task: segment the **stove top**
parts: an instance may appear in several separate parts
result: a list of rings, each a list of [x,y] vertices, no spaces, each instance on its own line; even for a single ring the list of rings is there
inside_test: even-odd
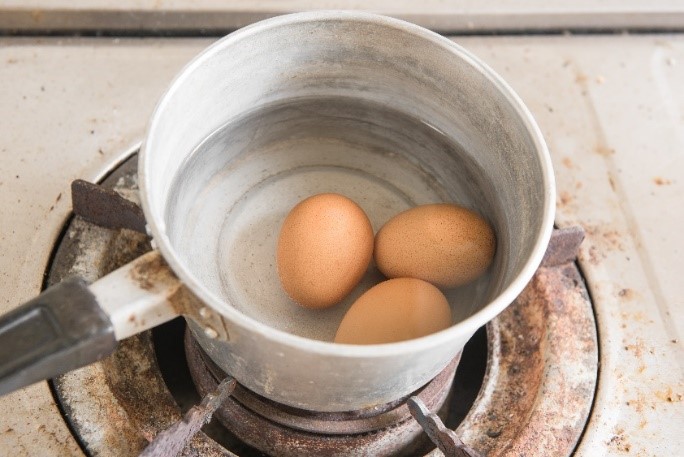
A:
[[[427,385],[413,393],[430,411],[437,411],[445,424],[484,456],[528,453],[540,447],[552,454],[567,455],[575,446],[590,412],[597,379],[598,349],[593,312],[586,287],[574,261],[583,230],[575,228],[554,232],[547,257],[531,283],[512,305],[477,334],[465,348],[461,364],[458,357]],[[217,386],[226,376],[201,349],[187,331],[183,319],[178,319],[120,343],[114,354],[104,360],[57,377],[51,385],[69,427],[87,454],[137,455],[155,437]],[[407,398],[363,410],[340,413],[313,412],[285,406],[256,395],[239,384],[215,414],[217,420],[190,442],[188,452],[197,451],[204,455],[231,455],[231,451],[243,457],[263,455],[259,450],[278,456],[342,456],[350,455],[399,456],[427,455],[434,448],[417,421],[411,420]],[[119,226],[103,216],[103,209],[117,206],[103,193],[98,205],[85,204],[84,194],[110,188],[134,204],[137,200],[137,156],[133,154],[107,176],[100,187],[77,181],[72,188],[74,218],[69,221],[51,259],[45,284],[50,286],[76,275],[91,282],[151,249],[148,237],[139,232],[141,225],[119,217]],[[136,230],[113,230],[94,225],[103,223],[107,227],[132,227]]]
[[[680,209],[684,185],[684,38],[681,34],[636,35],[463,36],[453,38],[488,63],[512,85],[536,117],[549,145],[558,183],[558,227],[581,225],[588,234],[580,249],[579,264],[594,304],[600,352],[598,386],[589,420],[575,455],[674,455],[684,447],[682,405],[684,398],[684,356],[681,339],[684,324],[683,287],[677,275],[684,270],[679,229],[684,223]],[[153,106],[174,74],[213,39],[167,38],[4,38],[0,38],[0,100],[0,196],[4,211],[0,223],[0,311],[4,312],[39,293],[54,245],[70,212],[70,182],[76,178],[97,181],[126,157],[142,137]],[[83,455],[81,448],[71,433],[47,383],[43,382],[0,398],[0,451],[12,455]]]

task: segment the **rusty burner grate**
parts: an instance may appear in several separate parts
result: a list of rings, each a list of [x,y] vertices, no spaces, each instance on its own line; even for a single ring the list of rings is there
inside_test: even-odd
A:
[[[275,455],[443,455],[422,434],[410,411],[449,455],[469,455],[463,449],[486,456],[521,455],[571,455],[583,430],[593,401],[598,367],[597,335],[589,296],[573,258],[584,233],[577,229],[556,231],[544,262],[526,289],[510,307],[494,320],[467,345],[453,382],[457,361],[416,394],[419,400],[387,405],[382,411],[335,414],[304,412],[277,405],[238,386],[217,412],[220,421],[214,420],[192,438],[179,455],[190,456],[265,456],[257,447]],[[224,375],[184,332],[184,322],[180,318],[153,330],[124,340],[109,358],[53,380],[54,391],[66,420],[87,455],[138,456],[156,436],[181,419],[182,414],[218,385]],[[72,187],[75,217],[69,222],[55,251],[46,281],[46,287],[76,274],[91,282],[151,248],[142,223],[137,194],[136,157],[134,153],[99,186],[77,181]],[[449,430],[432,412],[448,397],[440,414]],[[465,448],[447,448],[458,444],[459,436]]]

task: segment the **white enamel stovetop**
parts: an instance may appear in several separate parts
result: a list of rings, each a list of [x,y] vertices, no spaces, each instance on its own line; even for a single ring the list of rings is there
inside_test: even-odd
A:
[[[684,354],[681,337],[684,333],[684,245],[681,234],[684,223],[684,34],[609,35],[472,36],[453,38],[487,62],[513,86],[536,116],[550,148],[558,182],[558,226],[580,224],[588,231],[579,259],[595,304],[600,344],[600,373],[594,409],[575,455],[675,456],[684,453]],[[61,38],[4,38],[0,38],[0,311],[5,312],[38,293],[52,246],[70,210],[70,182],[77,177],[95,181],[143,137],[147,118],[171,77],[213,39]],[[55,456],[82,454],[62,419],[46,382],[0,398],[0,455]]]

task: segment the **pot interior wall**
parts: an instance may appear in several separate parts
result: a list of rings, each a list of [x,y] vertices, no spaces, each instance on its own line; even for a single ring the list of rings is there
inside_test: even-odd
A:
[[[274,21],[265,29],[248,28],[221,41],[188,66],[157,109],[146,144],[145,179],[149,210],[160,224],[162,242],[170,243],[182,266],[219,301],[272,326],[307,337],[329,340],[348,304],[380,276],[372,269],[344,305],[314,316],[290,303],[280,290],[275,275],[274,248],[280,221],[297,201],[317,192],[336,191],[356,200],[368,213],[376,231],[391,215],[416,204],[444,201],[456,202],[476,209],[494,225],[499,245],[490,275],[467,287],[448,292],[456,322],[482,308],[513,281],[533,250],[542,223],[545,190],[534,142],[511,101],[501,94],[497,81],[485,73],[468,55],[430,34],[362,20],[303,20],[286,23]]]

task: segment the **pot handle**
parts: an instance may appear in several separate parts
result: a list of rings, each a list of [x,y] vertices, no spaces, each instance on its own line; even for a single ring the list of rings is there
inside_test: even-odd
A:
[[[102,359],[114,351],[117,341],[153,327],[176,317],[181,313],[173,304],[173,298],[182,286],[180,282],[166,265],[158,251],[151,251],[88,286],[82,279],[74,278],[52,286],[38,296],[0,318],[0,396],[38,381],[59,375]]]

